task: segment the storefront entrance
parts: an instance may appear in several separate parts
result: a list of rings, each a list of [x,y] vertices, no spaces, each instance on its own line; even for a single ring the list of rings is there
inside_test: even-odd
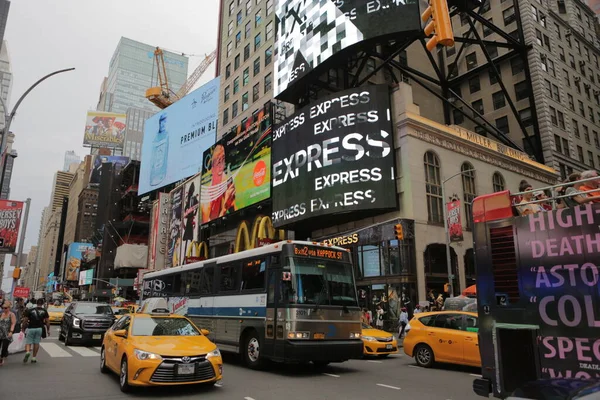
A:
[[[444,286],[448,281],[448,275],[446,257],[446,248],[444,244],[434,243],[427,246],[424,253],[424,262],[426,282],[426,291],[428,298],[432,294],[436,299],[440,293],[445,297],[449,294],[444,292]],[[458,293],[460,288],[458,276],[458,259],[456,253],[451,246],[451,257],[452,273],[454,276],[453,285],[455,297]]]

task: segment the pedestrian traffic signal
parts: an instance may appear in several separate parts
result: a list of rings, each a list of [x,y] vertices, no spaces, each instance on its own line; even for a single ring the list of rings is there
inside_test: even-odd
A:
[[[426,44],[426,48],[431,52],[438,44],[449,47],[454,46],[454,38],[448,4],[447,0],[429,0],[429,6],[423,13],[421,17],[423,22],[427,22],[430,18],[431,20],[424,29],[424,33],[428,36],[434,35]]]
[[[396,238],[399,240],[403,240],[404,238],[403,232],[403,228],[402,224],[396,224],[395,226],[395,230]]]

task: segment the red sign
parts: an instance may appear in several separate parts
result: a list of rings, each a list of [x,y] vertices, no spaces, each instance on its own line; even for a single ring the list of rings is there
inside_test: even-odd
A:
[[[0,200],[0,252],[6,252],[10,253],[15,251],[19,232],[23,207],[23,202],[6,200]]]
[[[30,289],[29,288],[21,287],[15,287],[13,294],[13,298],[18,298],[16,297],[25,298],[29,298],[30,293]]]
[[[463,232],[461,220],[460,205],[460,200],[455,200],[447,203],[447,219],[450,242],[459,242],[463,241]]]
[[[258,238],[257,241],[256,247],[261,247],[269,245],[269,244],[276,243],[276,240],[271,239],[267,238]]]

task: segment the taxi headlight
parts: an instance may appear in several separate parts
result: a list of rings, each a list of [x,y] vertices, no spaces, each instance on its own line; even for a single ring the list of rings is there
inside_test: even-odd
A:
[[[161,356],[156,354],[144,351],[138,349],[134,349],[134,355],[140,360],[162,360]]]
[[[210,358],[221,357],[221,354],[218,348],[208,353],[206,357],[208,359]]]
[[[369,341],[376,341],[375,337],[368,336],[363,335],[360,337],[364,340]]]

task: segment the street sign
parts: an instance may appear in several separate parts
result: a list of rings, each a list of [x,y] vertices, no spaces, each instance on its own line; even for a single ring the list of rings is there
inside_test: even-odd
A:
[[[30,290],[29,288],[21,287],[15,287],[14,291],[13,292],[13,298],[19,297],[24,298],[29,298]]]

